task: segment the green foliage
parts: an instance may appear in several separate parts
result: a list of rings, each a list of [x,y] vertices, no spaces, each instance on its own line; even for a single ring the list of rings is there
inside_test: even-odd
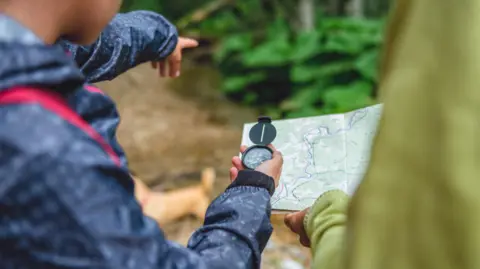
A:
[[[262,36],[252,31],[247,31],[227,34],[223,37],[221,45],[215,55],[215,60],[224,76],[223,89],[227,95],[246,104],[263,107],[267,112],[278,117],[295,117],[315,115],[326,113],[339,113],[374,104],[373,90],[376,85],[378,56],[382,38],[382,21],[376,20],[341,18],[323,18],[314,31],[295,33],[283,19],[279,18],[266,28]]]
[[[374,90],[376,86],[379,48],[382,41],[382,31],[383,21],[378,19],[360,19],[326,16],[320,10],[327,10],[320,2],[316,2],[317,25],[313,31],[303,32],[291,28],[297,25],[295,8],[298,4],[297,0],[245,0],[227,2],[201,22],[186,23],[186,30],[210,41],[220,41],[212,58],[223,76],[222,91],[231,98],[247,105],[260,107],[268,114],[277,117],[295,117],[344,112],[375,103]],[[124,0],[123,11],[138,9],[147,9],[160,12],[173,21],[183,21],[192,11],[204,9],[204,5],[217,0],[200,0],[196,1],[184,0],[171,1],[147,0]],[[366,14],[382,15],[387,7],[388,0],[366,0]],[[341,12],[327,11],[332,15],[346,15]],[[339,1],[342,5],[349,1]]]
[[[172,21],[176,21],[190,12],[194,10],[211,1],[212,0],[197,0],[193,1],[189,0],[164,1],[158,0],[123,0],[121,11],[126,12],[134,10],[149,10],[161,13],[163,15]]]
[[[158,0],[124,0],[122,4],[122,12],[127,12],[133,10],[151,10],[153,11],[160,12],[163,10],[162,6]]]

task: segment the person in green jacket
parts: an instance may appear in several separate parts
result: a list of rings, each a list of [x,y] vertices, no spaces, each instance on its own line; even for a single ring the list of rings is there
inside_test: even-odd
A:
[[[286,224],[299,235],[303,244],[311,247],[313,258],[313,269],[480,269],[480,44],[480,0],[449,1],[445,0],[397,0],[388,26],[380,79],[380,100],[385,106],[370,158],[370,164],[364,179],[351,199],[342,192],[337,190],[324,193],[309,210],[287,215],[285,219]]]

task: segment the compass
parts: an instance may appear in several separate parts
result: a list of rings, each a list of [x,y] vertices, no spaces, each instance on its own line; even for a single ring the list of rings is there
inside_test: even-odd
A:
[[[242,163],[245,168],[253,170],[261,164],[266,161],[272,159],[273,155],[273,151],[267,145],[271,144],[275,138],[277,133],[276,129],[271,122],[272,122],[271,118],[266,116],[260,116],[257,123],[250,129],[249,136],[250,140],[255,144],[249,147],[242,155]]]

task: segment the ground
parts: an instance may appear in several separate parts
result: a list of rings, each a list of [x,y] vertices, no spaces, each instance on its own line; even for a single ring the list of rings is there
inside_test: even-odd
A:
[[[217,89],[219,78],[216,71],[208,67],[202,67],[188,64],[183,68],[181,78],[173,80],[159,78],[149,65],[142,65],[126,73],[113,81],[98,84],[117,102],[122,119],[118,134],[119,139],[127,153],[131,168],[137,176],[150,185],[162,190],[166,190],[197,183],[202,169],[206,167],[214,167],[217,173],[217,180],[215,188],[216,196],[229,184],[228,173],[231,157],[238,154],[243,123],[255,121],[257,114],[253,109],[243,107],[226,100]],[[264,253],[262,268],[300,269],[309,267],[309,251],[297,243],[297,238],[283,225],[283,215],[272,215],[274,233]],[[190,216],[163,228],[169,239],[186,245],[190,234],[202,224]]]

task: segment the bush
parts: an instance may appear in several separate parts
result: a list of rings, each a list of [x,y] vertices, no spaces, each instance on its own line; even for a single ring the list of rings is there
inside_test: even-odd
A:
[[[215,63],[223,76],[223,86],[221,90],[229,97],[247,105],[260,107],[264,112],[276,118],[309,116],[330,113],[339,113],[374,104],[374,90],[376,86],[378,57],[382,36],[383,21],[378,19],[355,19],[347,17],[324,17],[320,11],[315,31],[308,32],[297,32],[291,29],[292,17],[291,10],[297,1],[287,1],[275,2],[252,0],[229,2],[205,20],[189,26],[189,31],[199,33],[204,37],[220,40],[220,44],[214,55]],[[175,21],[211,0],[163,2],[156,0],[125,0],[123,10],[146,9],[158,11]]]
[[[263,107],[265,111],[276,118],[309,116],[327,113],[338,113],[374,104],[374,89],[376,85],[378,56],[382,38],[382,20],[362,20],[347,18],[323,18],[314,31],[295,34],[284,20],[278,19],[267,28],[264,35],[259,38],[251,31],[226,35],[215,55],[215,59],[224,77],[222,90],[229,96],[246,104]]]

